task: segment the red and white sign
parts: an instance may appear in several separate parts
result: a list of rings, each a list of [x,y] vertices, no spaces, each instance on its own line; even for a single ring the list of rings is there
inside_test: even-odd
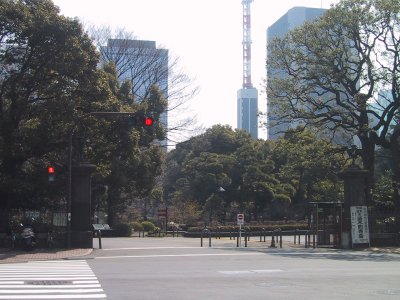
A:
[[[244,225],[244,214],[237,214],[237,225]]]
[[[159,208],[158,211],[158,216],[161,217],[167,217],[167,208]]]

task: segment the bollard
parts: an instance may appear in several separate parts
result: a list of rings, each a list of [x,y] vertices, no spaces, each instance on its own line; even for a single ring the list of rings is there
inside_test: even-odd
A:
[[[264,235],[264,240],[262,241],[266,242],[266,232],[265,228],[263,229]]]
[[[282,248],[282,231],[280,231],[280,248]]]
[[[300,246],[301,242],[301,234],[299,231],[298,236],[298,243]]]
[[[307,233],[306,231],[305,238],[305,248],[308,248],[308,240]]]
[[[240,234],[238,230],[236,239],[237,243],[237,247],[239,247],[239,236]]]
[[[98,230],[99,245],[99,249],[102,249],[101,232],[101,230]]]
[[[295,229],[294,236],[294,244],[296,244],[296,237],[298,230],[299,229]]]
[[[248,231],[244,231],[245,241],[245,247],[247,247],[247,243],[249,235],[249,232]]]
[[[260,232],[260,242],[262,242],[262,232]]]
[[[316,246],[315,241],[315,232],[313,232],[313,248],[317,247]]]
[[[272,232],[272,236],[271,243],[270,247],[275,248],[276,248],[275,241],[275,234],[276,233]]]
[[[209,236],[209,247],[211,247],[211,231],[208,232]]]

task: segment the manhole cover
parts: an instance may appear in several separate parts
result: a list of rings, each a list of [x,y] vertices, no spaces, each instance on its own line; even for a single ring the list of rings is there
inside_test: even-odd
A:
[[[25,281],[25,284],[30,285],[68,285],[72,284],[72,281],[68,281],[52,280],[43,280],[41,281]]]
[[[383,290],[375,290],[374,293],[388,295],[400,295],[400,289],[387,289]]]
[[[384,290],[383,293],[383,294],[390,295],[400,295],[400,289],[386,289],[388,290]]]

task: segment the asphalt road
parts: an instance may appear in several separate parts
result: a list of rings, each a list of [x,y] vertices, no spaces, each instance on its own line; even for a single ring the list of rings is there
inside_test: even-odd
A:
[[[253,241],[248,248],[236,248],[235,241],[223,240],[213,240],[213,247],[200,247],[199,239],[169,238],[133,238],[123,239],[110,238],[102,240],[103,249],[95,250],[91,256],[86,258],[89,265],[99,280],[108,299],[166,300],[247,299],[400,299],[400,254],[380,254],[363,251],[349,251],[326,249],[283,248],[271,249],[266,244]]]

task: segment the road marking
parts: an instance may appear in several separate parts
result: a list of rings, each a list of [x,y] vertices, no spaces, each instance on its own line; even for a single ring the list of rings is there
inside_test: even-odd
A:
[[[169,249],[202,249],[202,247],[136,247],[132,248],[112,248],[102,249],[102,251],[106,251],[123,250],[152,250]],[[205,247],[204,249],[206,249]]]
[[[106,295],[103,290],[97,278],[85,260],[75,260],[73,261],[41,261],[0,265],[0,299],[101,299],[105,299]]]
[[[84,284],[80,285],[76,284],[67,285],[63,285],[55,286],[57,285],[52,286],[46,285],[40,285],[24,284],[20,284],[22,285],[16,284],[18,285],[3,285],[0,287],[5,288],[12,288],[29,289],[27,288],[36,289],[43,288],[48,289],[52,289],[71,288],[95,288],[99,288],[102,286],[99,284]],[[2,290],[0,290],[0,295],[2,292]]]
[[[113,256],[103,256],[95,257],[95,259],[103,259],[124,258],[147,258],[168,257],[195,257],[216,256],[249,256],[260,255],[264,255],[264,253],[254,252],[250,253],[223,253],[217,254],[219,253],[211,254],[176,254],[156,255],[133,255]]]
[[[76,293],[74,294],[83,293],[88,293],[101,292],[104,290],[100,289],[59,289],[55,291],[56,290],[48,289],[44,289],[38,290],[33,289],[29,290],[0,290],[0,294],[33,294],[50,293],[54,292],[59,293]]]
[[[263,274],[270,273],[283,272],[283,270],[279,269],[266,269],[264,270],[250,270],[226,271],[219,271],[219,273],[226,275],[239,275],[256,274]]]
[[[356,256],[377,256],[375,257],[388,256],[399,257],[398,254],[384,253],[380,253],[360,252],[265,252],[266,254],[275,255],[338,255],[349,256],[347,255]]]
[[[10,300],[17,299],[105,299],[107,295],[103,294],[90,294],[88,295],[12,295],[0,296],[0,299]]]

